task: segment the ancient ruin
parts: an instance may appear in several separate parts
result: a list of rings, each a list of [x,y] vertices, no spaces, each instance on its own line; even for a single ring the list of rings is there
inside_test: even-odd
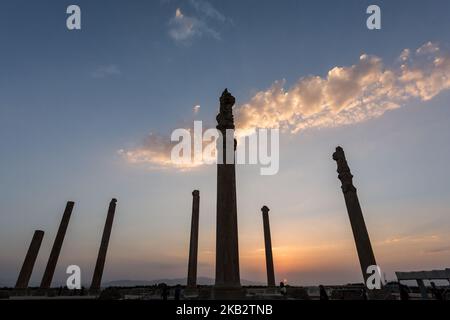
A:
[[[199,220],[199,209],[200,193],[197,189],[192,192],[193,197],[192,210],[191,231],[190,238],[189,259],[188,266],[188,270],[187,287],[190,289],[195,289],[197,285],[197,269],[198,247]]]
[[[113,198],[110,203],[102,237],[96,264],[90,289],[92,291],[96,291],[100,290],[102,277],[105,263],[106,259],[106,256],[114,218],[117,200]]]
[[[263,225],[267,281],[267,285],[248,285],[244,291],[240,278],[235,165],[234,160],[236,148],[234,133],[235,126],[232,109],[236,99],[225,89],[220,98],[220,110],[217,116],[217,128],[223,137],[218,142],[216,222],[216,258],[214,287],[199,286],[197,278],[199,234],[200,191],[195,189],[192,193],[192,209],[187,279],[187,285],[183,295],[185,299],[281,299],[285,298],[294,299],[323,299],[322,292],[331,291],[329,299],[337,300],[388,299],[396,298],[393,294],[386,290],[367,290],[368,266],[377,266],[356,189],[353,183],[353,176],[347,162],[344,151],[341,147],[337,147],[333,157],[337,164],[337,170],[355,242],[361,269],[365,283],[321,287],[324,291],[316,290],[311,296],[307,288],[290,286],[282,293],[277,287],[275,276],[269,215],[270,210],[266,205],[261,208]],[[41,283],[39,293],[44,293],[46,297],[50,297],[52,280],[75,202],[68,201],[66,206]],[[112,198],[109,207],[88,298],[97,298],[101,288],[102,277],[116,208],[117,200]],[[36,230],[30,245],[15,286],[16,289],[27,289],[45,231]],[[398,282],[413,280],[417,281],[422,299],[429,299],[429,291],[423,281],[428,279],[450,280],[450,269],[414,272],[396,272]],[[131,292],[130,296],[143,296],[143,292],[153,292],[152,299],[157,299],[165,291],[168,295],[170,290],[165,283],[147,288],[119,288],[125,292]],[[25,290],[17,290],[17,295],[30,293]],[[175,285],[174,292],[181,289],[181,285]],[[380,289],[386,289],[385,285]]]
[[[270,230],[269,217],[268,212],[269,214],[269,209],[267,206],[263,206],[261,210],[262,211],[263,223],[264,234],[265,246],[266,261],[267,281],[269,287],[275,287],[275,280],[274,267],[272,251],[271,235]]]
[[[344,151],[341,147],[337,147],[335,153],[333,154],[333,158],[337,163],[337,167],[338,177],[342,184],[342,189],[355,241],[358,255],[365,284],[368,277],[367,270],[368,266],[376,266],[376,263],[369,236],[365,223],[357,194],[357,190],[353,184],[353,176],[347,163]]]
[[[63,243],[69,222],[74,206],[74,202],[71,201],[67,202],[65,210],[54,242],[49,258],[40,286],[41,289],[46,289],[50,288],[53,277],[58,260]]]
[[[234,161],[227,161],[227,146],[234,146],[234,153],[236,149],[236,141],[233,135],[227,134],[227,132],[233,132],[235,128],[232,109],[236,99],[225,89],[220,98],[220,111],[216,118],[218,124],[216,128],[221,132],[223,139],[222,145],[218,145],[220,159],[218,159],[217,170],[217,199],[216,252],[216,270],[214,296],[222,298],[235,297],[241,290],[239,263],[237,212],[235,166]],[[233,138],[233,142],[228,140]]]
[[[34,233],[33,237],[28,250],[17,280],[15,287],[17,289],[27,289],[28,285],[34,266],[44,235],[44,231],[36,230]]]

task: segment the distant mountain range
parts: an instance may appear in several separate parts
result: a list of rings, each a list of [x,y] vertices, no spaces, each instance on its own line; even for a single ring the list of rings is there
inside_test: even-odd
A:
[[[170,286],[174,286],[178,284],[182,285],[186,285],[187,281],[187,278],[175,278],[173,279],[167,279],[145,280],[116,280],[108,282],[102,284],[102,287],[126,287],[145,286],[149,286],[161,283],[164,283]],[[215,280],[211,278],[205,277],[198,277],[197,282],[200,285],[214,285]],[[241,280],[241,284],[245,286],[258,286],[265,285],[264,283],[242,279]],[[11,282],[0,278],[0,288],[7,287],[12,287],[15,285]],[[53,287],[65,286],[65,283],[56,281],[52,284],[52,288]],[[30,286],[38,286],[38,283],[31,283]],[[90,284],[83,284],[84,287],[88,288]]]
[[[187,278],[176,278],[174,279],[167,279],[145,280],[118,280],[107,282],[102,284],[102,287],[126,287],[145,286],[149,286],[161,283],[164,283],[170,286],[173,286],[178,284],[182,285],[186,285],[187,281]],[[205,277],[198,277],[196,282],[200,285],[214,285],[215,280],[211,278]],[[263,283],[241,279],[241,284],[245,286],[257,286],[264,285]]]

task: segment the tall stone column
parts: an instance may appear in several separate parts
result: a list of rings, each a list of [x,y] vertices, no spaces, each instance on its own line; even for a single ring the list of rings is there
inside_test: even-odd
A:
[[[265,243],[266,265],[268,284],[269,287],[275,287],[275,280],[274,267],[272,251],[271,237],[269,219],[269,209],[267,206],[263,206],[261,210],[262,211],[263,221],[264,235]]]
[[[17,280],[15,287],[17,289],[27,289],[28,285],[34,266],[37,257],[42,241],[45,232],[37,229],[34,233],[33,237],[28,250]]]
[[[216,211],[217,215],[216,236],[216,275],[214,293],[215,298],[219,299],[231,297],[236,297],[236,292],[239,292],[241,287],[240,280],[239,263],[238,240],[236,189],[235,166],[234,159],[236,147],[236,141],[234,138],[234,120],[232,112],[232,108],[235,103],[235,98],[225,89],[220,99],[220,111],[216,118],[218,123],[217,128],[221,133],[223,138],[222,145],[218,144],[217,186],[217,206]],[[230,147],[235,149],[231,152],[232,157],[227,157],[227,151]]]
[[[197,270],[198,248],[198,244],[199,222],[199,209],[200,193],[197,189],[192,192],[193,197],[192,210],[190,244],[189,256],[188,271],[187,287],[190,289],[196,288],[197,284]]]
[[[342,188],[349,217],[356,245],[357,251],[364,280],[366,282],[369,275],[366,273],[367,269],[370,265],[376,265],[375,257],[372,248],[368,232],[364,220],[357,194],[357,190],[352,183],[353,176],[347,163],[344,151],[341,147],[337,147],[336,151],[333,155],[333,159],[337,162],[337,167],[338,177],[342,184]]]
[[[50,288],[53,277],[62,246],[65,236],[74,205],[74,202],[70,201],[67,202],[65,210],[55,239],[49,258],[40,286],[41,289],[46,289]]]
[[[90,289],[93,291],[97,291],[100,289],[103,272],[106,259],[106,256],[111,232],[114,218],[117,200],[116,199],[112,199],[109,206],[107,217],[104,228],[103,234],[95,268],[91,285]]]

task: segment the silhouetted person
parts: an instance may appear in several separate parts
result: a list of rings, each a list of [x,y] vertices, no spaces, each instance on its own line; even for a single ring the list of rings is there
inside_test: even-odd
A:
[[[444,300],[443,297],[441,290],[438,288],[436,286],[434,282],[431,282],[431,287],[432,287],[431,291],[436,300],[440,300],[440,301]]]
[[[409,300],[409,294],[406,286],[400,283],[399,284],[400,300],[404,300],[405,301]]]
[[[448,288],[443,290],[443,294],[441,295],[443,295],[443,299],[446,300],[447,300],[447,297],[450,291],[450,289]]]
[[[368,300],[367,292],[365,286],[361,291],[361,296],[362,300]]]
[[[167,300],[168,298],[168,289],[166,284],[164,283],[163,282],[162,287],[161,296],[163,300]]]
[[[329,298],[324,286],[323,285],[319,285],[320,299],[321,300],[325,300],[325,301],[329,300]]]
[[[176,285],[174,295],[174,299],[176,300],[180,300],[181,292],[181,287],[178,283],[178,285]]]
[[[286,297],[287,295],[287,289],[284,283],[285,282],[280,282],[280,292],[283,297]]]

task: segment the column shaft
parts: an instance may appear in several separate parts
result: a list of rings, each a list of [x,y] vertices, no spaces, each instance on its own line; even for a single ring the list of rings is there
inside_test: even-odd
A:
[[[34,233],[32,240],[29,247],[15,286],[16,289],[27,289],[28,285],[34,266],[37,257],[42,241],[45,232],[37,229]]]
[[[96,264],[92,281],[90,289],[94,291],[99,290],[101,286],[101,283],[106,257],[108,247],[114,218],[117,199],[112,199],[109,206],[107,217],[104,228],[103,233]]]
[[[347,163],[343,149],[337,146],[336,151],[333,155],[333,159],[337,162],[337,172],[339,173],[338,177],[342,183],[342,189],[354,237],[361,268],[364,280],[366,284],[368,276],[367,272],[367,268],[372,265],[376,265],[375,257],[372,248],[369,236],[363,216],[357,194],[357,191],[353,184],[353,177]]]
[[[192,193],[193,195],[192,212],[191,224],[190,247],[189,253],[188,274],[187,284],[188,288],[195,288],[197,285],[197,270],[198,248],[198,244],[199,222],[199,203],[200,197],[199,192],[200,191],[196,190]]]
[[[237,209],[236,196],[236,188],[235,163],[227,163],[227,145],[234,146],[233,155],[234,156],[236,145],[234,138],[234,122],[232,112],[232,107],[235,102],[235,98],[225,89],[220,99],[220,112],[217,117],[217,128],[222,134],[222,146],[218,146],[224,152],[218,154],[222,157],[217,166],[217,200],[216,251],[216,273],[215,288],[233,289],[240,288],[239,256],[238,241]]]
[[[264,234],[265,243],[266,263],[266,267],[268,283],[268,287],[275,287],[275,280],[274,267],[272,249],[271,237],[269,219],[269,214],[268,216],[269,209],[265,205],[262,209],[263,222]]]
[[[59,227],[49,258],[40,286],[41,289],[46,289],[50,288],[53,277],[58,260],[63,243],[69,222],[74,206],[74,202],[68,201],[61,221]]]

